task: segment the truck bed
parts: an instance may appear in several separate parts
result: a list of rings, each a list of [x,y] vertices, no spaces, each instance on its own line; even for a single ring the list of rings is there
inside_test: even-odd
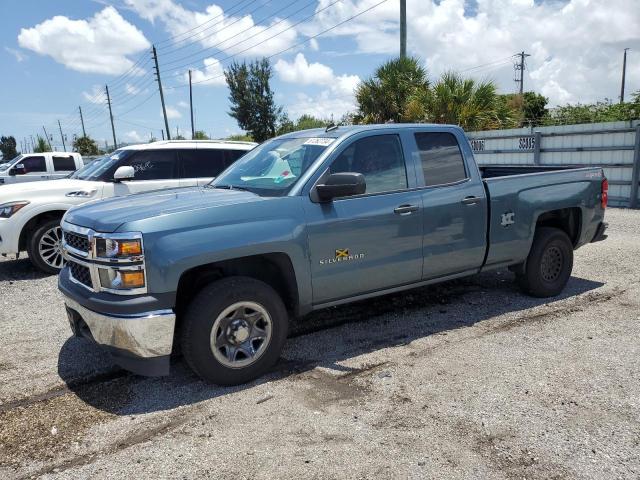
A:
[[[543,213],[554,211],[560,211],[564,217],[569,217],[575,222],[576,238],[571,238],[576,248],[591,241],[603,216],[603,210],[599,208],[602,181],[604,176],[601,168],[587,167],[488,166],[480,167],[489,207],[488,250],[484,267],[493,268],[523,262],[530,249],[537,222]]]

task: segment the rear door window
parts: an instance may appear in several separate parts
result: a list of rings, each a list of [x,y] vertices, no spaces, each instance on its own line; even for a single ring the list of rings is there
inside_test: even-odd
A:
[[[218,149],[200,149],[186,150],[180,150],[181,162],[181,178],[198,178],[215,177],[226,168],[225,155],[225,151]]]
[[[18,164],[24,165],[24,173],[32,173],[47,172],[46,161],[44,156],[30,156],[22,159]]]
[[[432,186],[441,185],[458,182],[467,178],[464,162],[457,140],[453,134],[446,132],[422,132],[415,134],[415,138],[419,151],[420,158],[426,186]]]
[[[75,165],[74,156],[53,156],[53,165],[55,171],[65,171],[70,172],[76,170]]]
[[[177,162],[176,159],[176,150],[164,149],[160,150],[146,150],[137,152],[124,161],[123,165],[128,165],[133,167],[135,172],[134,180],[156,180],[173,179],[177,178],[176,169]]]

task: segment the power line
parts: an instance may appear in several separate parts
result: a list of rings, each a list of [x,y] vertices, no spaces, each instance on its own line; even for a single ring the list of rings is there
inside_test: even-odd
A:
[[[163,40],[156,42],[156,47],[172,41],[173,40],[177,42],[185,39],[175,40],[179,37],[194,31],[200,28],[216,19],[224,16],[225,12],[223,11],[222,13],[208,20],[197,26],[183,32],[175,35]],[[250,0],[248,4],[242,6],[241,8],[247,7],[253,3],[258,0]],[[241,4],[247,0],[243,0],[238,3],[235,8],[240,8]],[[234,6],[227,11],[228,16],[232,10]],[[193,34],[196,35],[200,32]],[[190,38],[189,36],[184,38]]]
[[[275,57],[300,46],[356,18],[374,9],[389,0],[383,0],[342,21],[328,28],[323,30],[316,34],[308,37],[304,40],[266,57],[268,59]],[[221,62],[234,57],[251,49],[278,35],[287,30],[284,30],[271,37],[264,39],[252,46],[219,60]],[[195,84],[203,83],[224,76],[224,73],[201,79],[191,83]],[[185,88],[188,85],[176,85],[171,87],[165,87],[169,89]],[[319,9],[315,14],[304,19],[303,21],[307,20],[321,11]],[[329,5],[330,6],[341,0],[338,0]],[[298,24],[293,24],[290,28]]]
[[[239,32],[215,44],[192,53],[184,57],[166,63],[165,66],[169,66],[207,51],[215,49],[220,50],[219,46],[224,43],[243,34],[245,34],[260,25],[257,23],[252,26]],[[271,29],[312,5],[317,3],[313,0],[304,5],[299,9],[280,19],[276,22],[264,29],[261,33],[263,33]],[[191,60],[184,64],[167,69],[167,71],[172,71],[177,70],[209,57],[210,53],[196,60]],[[271,18],[281,11],[296,3],[295,1],[288,4],[283,8],[273,14],[262,19],[259,21],[261,22]],[[228,50],[251,39],[249,36],[246,38],[224,48]],[[342,0],[336,0],[331,4],[315,13],[316,14],[332,5],[341,1]],[[296,25],[296,23],[290,27],[279,32],[276,36],[286,31]],[[266,40],[272,39],[271,37]]]
[[[168,50],[160,51],[164,55],[169,55],[177,51],[181,50],[204,40],[211,37],[243,20],[247,16],[252,14],[266,6],[266,4],[260,4],[258,7],[247,13],[242,16],[238,17],[234,22],[229,23],[209,34],[203,37],[200,37],[194,40],[183,45],[178,46],[172,49]],[[206,29],[191,36],[201,35],[205,31],[219,24],[224,22],[224,17],[221,21],[217,22]],[[250,4],[254,2],[258,0],[253,0]],[[226,14],[229,15],[229,12]]]

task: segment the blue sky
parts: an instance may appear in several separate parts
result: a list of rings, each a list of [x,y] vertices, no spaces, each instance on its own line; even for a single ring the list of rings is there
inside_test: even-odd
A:
[[[0,4],[0,60],[3,72],[0,93],[0,134],[16,136],[18,141],[42,133],[43,124],[59,146],[58,119],[68,139],[81,132],[77,107],[82,105],[88,134],[100,141],[111,140],[110,126],[102,92],[105,84],[110,84],[118,142],[132,142],[160,136],[163,120],[149,53],[151,43],[157,45],[172,135],[178,129],[188,137],[190,128],[185,71],[191,68],[198,83],[194,88],[196,126],[217,138],[240,132],[234,120],[228,116],[228,93],[220,71],[232,60],[250,60],[262,55],[273,55],[275,100],[294,118],[304,113],[336,118],[354,109],[353,90],[359,80],[370,75],[376,66],[398,53],[398,0],[358,0],[321,0],[309,1],[273,0],[155,0],[73,1],[3,0]],[[494,80],[502,92],[514,92],[512,55],[522,49],[529,53],[524,85],[550,97],[551,105],[615,97],[619,94],[622,49],[630,46],[626,92],[640,90],[640,11],[635,0],[590,1],[477,0],[409,0],[409,53],[420,56],[433,79],[448,68],[463,71],[466,75]],[[369,11],[308,42],[309,38],[372,7]]]

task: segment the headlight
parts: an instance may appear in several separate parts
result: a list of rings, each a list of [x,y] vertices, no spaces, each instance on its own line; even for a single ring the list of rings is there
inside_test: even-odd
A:
[[[142,244],[140,239],[122,239],[100,238],[96,238],[96,255],[100,258],[125,258],[138,256],[142,255]]]
[[[0,218],[8,218],[15,214],[18,211],[25,206],[30,203],[27,201],[19,201],[17,202],[13,202],[2,204],[0,206]]]
[[[143,270],[128,270],[109,268],[108,269],[100,268],[99,273],[100,281],[103,288],[119,290],[125,290],[141,288],[145,287],[145,276]]]

